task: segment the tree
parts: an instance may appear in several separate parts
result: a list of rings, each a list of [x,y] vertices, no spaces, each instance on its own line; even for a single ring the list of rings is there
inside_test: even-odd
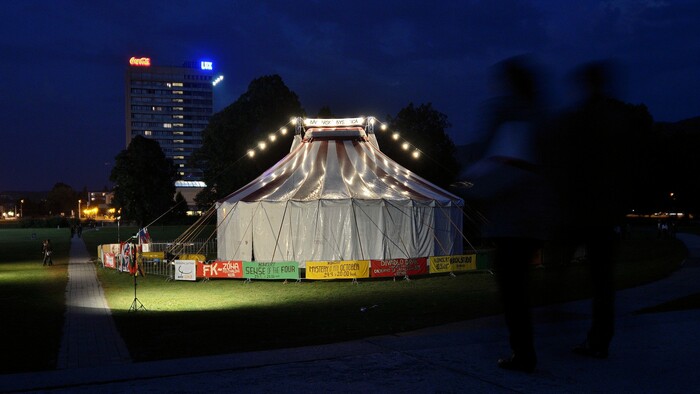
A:
[[[174,205],[172,210],[169,215],[169,222],[172,223],[178,223],[176,224],[184,223],[187,218],[188,205],[184,197],[181,192],[177,192],[175,196]]]
[[[291,117],[304,115],[304,111],[296,94],[287,87],[279,75],[259,77],[251,82],[247,91],[232,104],[212,117],[203,134],[203,145],[193,156],[197,165],[203,169],[203,179],[208,186],[196,199],[201,206],[208,206],[214,201],[238,189],[268,168],[289,152],[294,129],[289,130],[285,138],[278,134],[275,142],[268,140],[269,135],[278,131],[281,127],[289,122]],[[249,149],[257,147],[264,140],[268,147],[253,158],[249,158],[246,154]]]
[[[434,109],[430,103],[416,107],[411,103],[406,107],[402,109],[395,118],[389,118],[389,131],[378,130],[376,133],[380,147],[383,152],[403,166],[434,183],[443,187],[450,186],[459,171],[460,167],[455,157],[455,146],[445,130],[451,126],[447,120],[447,116]],[[404,150],[402,146],[402,141],[408,141],[415,149]],[[413,152],[417,147],[421,151],[418,158],[413,157]],[[399,140],[395,140],[392,136],[394,132],[398,132],[400,136]]]
[[[55,184],[51,191],[47,194],[47,207],[51,215],[62,215],[60,214],[69,215],[72,211],[77,213],[78,207],[78,195],[72,187],[66,184],[60,182]]]
[[[117,155],[115,159],[115,164],[109,179],[116,184],[114,188],[114,204],[122,209],[122,217],[126,220],[135,220],[139,226],[143,226],[167,211],[172,205],[175,192],[176,169],[172,161],[166,158],[157,141],[138,136],[131,141],[128,147]]]

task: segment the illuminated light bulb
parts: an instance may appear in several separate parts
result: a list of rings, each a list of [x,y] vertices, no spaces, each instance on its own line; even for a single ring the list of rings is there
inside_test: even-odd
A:
[[[416,157],[416,159],[420,157],[420,152],[417,150],[415,150],[412,155],[415,159]]]
[[[398,140],[400,136],[398,132],[394,132],[396,133],[393,133],[392,137],[394,140]]]
[[[251,149],[249,151],[248,149],[247,155],[252,158],[253,157],[255,156],[255,151]]]
[[[385,124],[381,124],[380,129],[384,131],[385,130],[387,129],[387,125]]]
[[[262,141],[258,143],[258,146],[260,150],[264,150],[266,147],[266,143],[263,141]]]
[[[268,138],[269,138],[270,141],[274,142],[276,139],[276,135],[274,134],[270,134]]]
[[[369,122],[372,126],[373,125],[375,124],[375,118],[371,117],[373,118],[370,118]]]
[[[294,125],[298,124],[297,123],[297,118],[294,117],[290,119],[290,122]]]
[[[402,147],[404,150],[408,150],[409,148],[409,144],[406,142],[405,141],[402,145]]]
[[[287,129],[285,128],[281,128],[280,131],[282,135],[286,135],[287,131]]]

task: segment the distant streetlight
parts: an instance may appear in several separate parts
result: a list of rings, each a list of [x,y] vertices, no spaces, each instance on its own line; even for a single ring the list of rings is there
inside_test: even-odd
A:
[[[78,200],[79,206],[78,213],[79,215],[78,214],[79,217],[79,221],[81,218],[81,199]]]
[[[25,200],[21,199],[20,212],[20,217],[23,217],[23,205],[24,201]]]

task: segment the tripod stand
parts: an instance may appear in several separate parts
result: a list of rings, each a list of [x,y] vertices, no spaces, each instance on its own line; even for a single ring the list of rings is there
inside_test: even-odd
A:
[[[140,310],[144,310],[145,312],[146,308],[145,307],[137,297],[137,283],[136,274],[133,275],[134,281],[134,298],[132,303],[129,309],[129,312],[136,312]]]

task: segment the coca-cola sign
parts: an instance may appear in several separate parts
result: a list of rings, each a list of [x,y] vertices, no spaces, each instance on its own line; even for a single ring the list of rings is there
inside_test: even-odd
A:
[[[146,57],[137,58],[135,57],[131,57],[129,61],[130,66],[149,67],[151,64],[151,59]]]

